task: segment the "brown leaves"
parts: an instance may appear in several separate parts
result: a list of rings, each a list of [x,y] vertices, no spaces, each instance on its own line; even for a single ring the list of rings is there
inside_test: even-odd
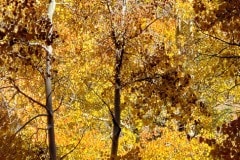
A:
[[[13,72],[16,71],[23,66],[29,66],[36,69],[42,66],[43,50],[40,46],[45,44],[48,45],[52,44],[55,39],[59,36],[57,32],[53,31],[51,35],[49,34],[52,27],[52,23],[50,21],[45,15],[41,15],[43,7],[45,10],[45,5],[42,3],[35,5],[37,3],[33,0],[25,0],[21,1],[3,1],[2,7],[3,13],[1,14],[0,27],[0,39],[2,40],[0,44],[1,53],[0,56],[1,61],[5,63],[5,65],[10,64],[13,69],[8,70]],[[31,45],[32,43],[38,44],[40,45]]]
[[[227,138],[223,138],[223,141],[219,142],[218,140],[214,139],[200,138],[200,142],[202,142],[206,143],[211,146],[214,146],[214,148],[211,152],[211,155],[215,158],[219,159],[219,158],[223,159],[227,159],[232,160],[239,159],[240,136],[239,134],[240,128],[240,119],[238,116],[238,118],[228,123],[223,124],[222,126],[217,128],[217,131],[220,132],[221,135]]]
[[[232,0],[231,2],[227,1],[219,2],[214,2],[198,1],[194,1],[194,6],[193,4],[194,9],[197,14],[196,18],[195,19],[199,27],[204,30],[214,30],[217,29],[213,27],[219,27],[222,31],[227,32],[233,34],[232,31],[235,31],[238,35],[240,31],[238,25],[239,27],[240,13],[240,4],[238,0]]]
[[[48,18],[47,18],[43,15],[41,10],[46,8],[45,7],[43,3],[36,5],[36,2],[33,0],[25,0],[21,1],[3,1],[3,11],[1,16],[2,18],[0,24],[1,22],[0,31],[0,39],[9,39],[11,42],[13,38],[22,43],[27,43],[30,41],[42,41],[43,43],[52,44],[54,39],[58,37],[58,36],[55,31],[53,35],[48,35],[49,31],[52,26],[52,25]]]
[[[201,0],[197,0],[197,2],[196,0],[193,6],[194,9],[196,13],[202,12],[206,10],[206,6],[205,5]]]

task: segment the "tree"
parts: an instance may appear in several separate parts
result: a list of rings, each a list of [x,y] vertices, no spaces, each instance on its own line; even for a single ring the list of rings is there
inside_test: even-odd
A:
[[[184,59],[184,55],[177,55],[176,46],[172,47],[168,44],[176,41],[176,35],[169,33],[168,38],[163,38],[166,33],[162,33],[157,29],[163,22],[176,26],[176,19],[172,19],[171,15],[174,9],[174,4],[170,1],[165,3],[157,2],[142,2],[125,1],[119,2],[106,3],[109,17],[106,16],[106,30],[108,34],[103,38],[111,40],[105,40],[99,45],[101,53],[108,51],[110,56],[115,55],[114,74],[113,84],[115,93],[114,102],[114,111],[111,115],[113,120],[113,134],[112,157],[116,157],[117,143],[121,127],[118,123],[122,116],[122,123],[126,119],[131,121],[129,127],[134,133],[137,128],[141,128],[142,121],[145,121],[144,125],[151,124],[152,117],[156,117],[165,113],[171,118],[181,119],[186,122],[191,117],[192,113],[198,110],[197,97],[193,90],[189,88],[191,76],[184,72],[183,63]],[[177,26],[170,31],[175,31]],[[169,28],[161,28],[165,31]],[[140,122],[139,127],[135,124]],[[180,111],[180,115],[175,113]],[[123,96],[124,102],[121,100]]]
[[[214,83],[209,89],[213,90],[210,92],[215,92],[216,101],[222,101],[219,103],[223,103],[225,99],[227,99],[235,94],[236,94],[234,90],[238,88],[238,74],[237,76],[238,68],[238,56],[237,52],[239,51],[239,28],[237,27],[239,22],[239,12],[238,1],[233,1],[229,2],[220,0],[220,1],[211,2],[203,1],[197,1],[193,4],[194,10],[196,13],[195,21],[198,32],[197,36],[201,39],[197,48],[198,57],[196,58],[201,66],[205,65],[200,63],[201,59],[208,59],[209,62],[213,63],[207,68],[211,70],[201,70],[209,75],[204,78],[212,79],[212,81],[217,81],[222,83]],[[215,78],[210,78],[210,76],[214,77]],[[229,10],[234,12],[228,12]],[[227,83],[226,79],[229,79]],[[237,101],[239,100],[233,98]]]
[[[239,111],[233,106],[237,106],[239,102],[239,77],[238,73],[239,69],[239,34],[240,32],[239,27],[239,1],[229,1],[222,0],[218,1],[195,1],[193,4],[194,10],[196,14],[195,20],[199,38],[204,36],[204,40],[200,40],[201,47],[198,47],[198,57],[197,59],[202,67],[205,64],[208,67],[203,67],[200,69],[208,75],[203,76],[201,80],[205,79],[202,82],[202,86],[209,86],[206,92],[209,97],[209,93],[213,95],[211,98],[205,98],[215,106],[217,112],[217,119],[215,116],[215,121],[219,125],[214,125],[213,130],[215,133],[213,137],[201,138],[200,140],[208,144],[214,148],[211,152],[211,155],[215,158],[232,159],[236,159],[238,156],[235,146],[237,147],[238,142],[238,138],[235,134],[239,127],[238,119],[231,115]],[[205,47],[202,47],[204,43]]]
[[[11,1],[3,1],[3,12],[1,21],[2,25],[1,32],[1,41],[2,39],[1,48],[2,53],[1,56],[1,61],[9,66],[9,62],[16,60],[27,67],[31,67],[39,71],[44,78],[45,83],[46,97],[46,104],[44,104],[24,92],[19,86],[21,83],[18,79],[19,75],[13,72],[17,72],[20,67],[17,63],[10,67],[9,68],[13,73],[13,76],[8,77],[10,83],[17,92],[30,101],[46,109],[47,114],[40,114],[32,118],[21,127],[17,132],[21,131],[25,126],[38,117],[47,116],[49,148],[50,159],[56,159],[56,149],[54,127],[53,113],[52,100],[52,88],[51,80],[52,82],[51,66],[52,60],[53,62],[52,44],[56,34],[53,30],[52,18],[55,10],[56,1],[52,0],[49,4],[48,10],[47,17],[41,16],[43,17],[39,18],[40,15],[36,13],[37,9],[42,9],[36,7],[36,2],[32,1],[23,1],[19,2]],[[38,66],[42,61],[34,58],[40,58],[44,57],[40,54],[43,48],[46,52],[46,66],[45,64],[46,72],[41,72],[42,66]],[[7,57],[7,62],[2,58]],[[8,8],[9,4],[13,9]],[[31,17],[27,17],[27,14],[31,15]],[[35,20],[38,22],[35,25]],[[39,63],[36,62],[39,60]]]
[[[45,80],[46,100],[46,107],[48,126],[48,132],[49,148],[50,158],[51,160],[55,160],[57,159],[56,146],[55,138],[54,125],[54,116],[53,118],[54,111],[52,105],[52,91],[53,93],[52,86],[52,80],[51,65],[53,58],[53,50],[52,46],[53,34],[53,15],[55,10],[56,4],[55,0],[51,0],[49,3],[48,12],[47,11],[48,18],[50,22],[50,26],[49,31],[47,34],[48,40],[47,38],[46,49],[46,65]]]

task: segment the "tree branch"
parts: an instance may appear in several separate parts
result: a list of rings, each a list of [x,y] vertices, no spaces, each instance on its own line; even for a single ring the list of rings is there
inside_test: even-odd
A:
[[[53,112],[56,112],[62,105],[64,98],[62,95],[59,105]]]
[[[42,48],[47,52],[50,52],[46,46],[42,44],[35,42],[28,42],[27,44],[31,46],[38,46]]]
[[[227,59],[238,58],[236,59],[240,58],[240,55],[221,55],[221,54],[224,50],[228,48],[228,47],[229,46],[225,47],[218,52],[219,53],[213,54],[206,54],[198,53],[199,55],[212,57],[223,58]]]
[[[121,86],[124,87],[125,87],[131,84],[138,82],[143,82],[144,81],[151,82],[155,79],[158,79],[162,77],[162,75],[160,74],[156,74],[151,77],[149,76],[150,77],[145,77],[133,80],[133,81],[125,83],[125,84]]]
[[[28,99],[42,107],[46,109],[46,106],[40,102],[29,96],[27,94],[20,90],[21,89],[17,86],[16,85],[15,83],[13,84],[15,89],[21,94]]]
[[[113,18],[113,12],[109,3],[109,0],[105,0],[106,2],[107,8],[110,16],[110,20],[111,32],[111,37],[113,41],[115,46],[119,45],[118,44],[116,32],[114,28],[113,22],[112,18],[113,20],[112,16]]]
[[[87,113],[82,113],[83,116],[87,118],[91,117],[92,118],[96,120],[97,120],[105,122],[109,122],[109,119],[105,118],[97,117]]]
[[[159,18],[157,18],[155,19],[148,24],[146,25],[147,26],[142,29],[141,27],[140,32],[136,33],[132,36],[129,37],[129,39],[132,39],[138,37],[140,35],[149,28],[152,24],[156,22]]]
[[[19,133],[22,129],[24,129],[26,125],[27,125],[35,119],[39,117],[48,116],[47,114],[40,114],[35,116],[29,120],[21,127],[15,132],[15,135]]]
[[[116,123],[115,117],[110,107],[107,102],[103,99],[102,100],[101,96],[98,95],[94,89],[93,89],[88,85],[84,82],[85,85],[91,90],[92,90],[93,93],[101,100],[104,105],[106,105],[109,112],[111,116],[113,123],[118,125],[119,128],[122,129],[120,127],[117,122]]]
[[[0,90],[5,89],[12,88],[16,88],[13,86],[2,86],[4,87],[0,87]]]
[[[229,45],[236,46],[240,47],[240,43],[230,42],[227,41],[215,36],[205,33],[202,31],[201,31],[203,34],[217,40],[227,44]]]
[[[61,160],[65,158],[75,150],[81,142],[87,129],[88,128],[85,128],[81,136],[81,137],[76,145],[68,152],[59,159]]]

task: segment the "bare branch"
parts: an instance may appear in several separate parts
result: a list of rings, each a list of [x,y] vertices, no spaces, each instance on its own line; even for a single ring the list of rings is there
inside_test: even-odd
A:
[[[34,120],[39,117],[48,116],[47,114],[40,114],[35,116],[29,120],[21,127],[16,131],[15,135],[17,135],[21,130],[25,128],[26,124],[27,125]]]
[[[86,127],[83,131],[83,132],[81,136],[81,137],[76,145],[68,152],[59,159],[61,160],[65,158],[75,150],[81,142],[87,129]]]
[[[204,35],[208,36],[221,42],[225,43],[229,45],[236,46],[240,47],[240,43],[230,42],[227,41],[215,36],[205,33],[202,31],[201,31]]]
[[[13,86],[4,86],[0,88],[0,90],[4,89],[13,88],[15,87]]]
[[[157,79],[162,77],[162,75],[158,74],[156,74],[151,77],[145,77],[134,80],[133,82],[140,82],[145,81],[152,82],[152,80]]]
[[[107,108],[111,116],[113,123],[117,124],[119,128],[120,128],[120,127],[117,122],[116,123],[115,117],[110,107],[107,102],[103,99],[102,98],[101,96],[97,94],[95,90],[93,89],[88,85],[84,82],[85,85],[91,90],[92,90],[92,91],[102,102],[106,107],[107,105]]]
[[[238,55],[224,55],[220,56],[218,55],[214,55],[215,57],[228,59],[237,58],[237,59],[240,58],[240,56]]]
[[[142,29],[141,28],[140,32],[136,33],[132,36],[129,37],[129,39],[132,39],[137,37],[143,33],[145,31],[154,23],[161,18],[157,18],[155,19],[148,24]]]
[[[20,89],[18,86],[17,87],[15,83],[14,85],[15,89],[22,95],[31,101],[46,109],[46,106],[40,102],[31,97],[25,93],[21,90]]]
[[[56,112],[62,105],[64,98],[62,95],[59,105],[53,112]]]
[[[228,48],[230,47],[228,46],[227,46],[223,48],[217,53],[215,54],[208,54],[198,53],[199,55],[211,57],[224,58],[226,59],[237,58],[237,59],[240,58],[240,55],[225,55],[221,53]]]
[[[117,35],[113,25],[112,19],[112,15],[109,16],[111,16],[110,20],[111,26],[111,37],[113,41],[115,46],[118,46]],[[110,12],[110,11],[109,10],[109,12]]]
[[[151,82],[155,79],[158,79],[162,77],[162,75],[160,74],[156,74],[150,77],[149,75],[149,77],[145,77],[133,80],[133,81],[125,83],[125,84],[121,86],[124,87],[125,87],[131,84],[138,82],[143,82],[144,81]]]
[[[47,52],[50,52],[47,47],[47,46],[44,45],[36,42],[28,42],[28,45],[33,46],[38,46],[42,48]]]
[[[89,117],[93,118],[93,119],[105,122],[109,122],[109,119],[105,118],[97,117],[87,113],[82,113],[83,116],[88,118]]]

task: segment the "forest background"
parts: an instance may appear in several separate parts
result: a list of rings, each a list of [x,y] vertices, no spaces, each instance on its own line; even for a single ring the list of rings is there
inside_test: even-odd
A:
[[[240,68],[239,64],[240,54],[240,0],[83,0],[0,0],[0,100],[0,159],[53,159],[163,159],[229,159],[239,159],[240,135],[239,100]]]

